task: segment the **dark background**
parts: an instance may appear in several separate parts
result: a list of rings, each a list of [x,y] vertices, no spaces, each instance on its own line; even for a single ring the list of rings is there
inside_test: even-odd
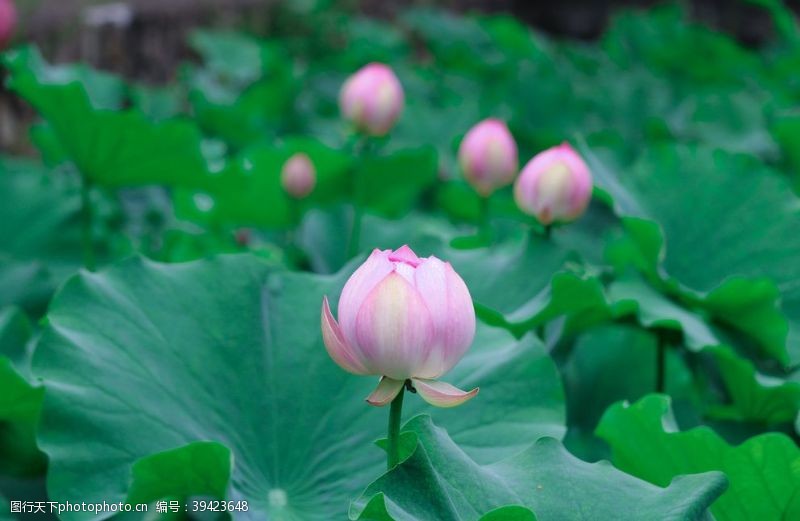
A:
[[[188,32],[197,27],[226,27],[248,30],[257,35],[268,35],[273,31],[285,31],[284,22],[287,9],[299,16],[308,11],[331,8],[359,11],[369,16],[391,19],[408,7],[421,6],[441,7],[456,12],[476,12],[507,13],[527,22],[538,30],[561,37],[591,40],[601,35],[615,11],[625,8],[644,9],[663,2],[648,0],[565,0],[557,1],[493,0],[128,0],[16,0],[20,20],[14,43],[29,42],[37,45],[46,59],[54,63],[82,61],[96,68],[118,74],[133,81],[157,85],[174,80],[180,63],[194,58],[186,43]],[[768,13],[754,1],[736,0],[686,0],[684,11],[697,21],[732,34],[744,45],[755,47],[769,42],[773,34],[771,19]],[[0,151],[26,154],[32,152],[27,136],[27,127],[35,118],[33,111],[4,89],[0,82]],[[788,3],[797,11],[800,0]]]
[[[188,51],[184,43],[187,31],[196,26],[219,26],[244,27],[265,35],[280,9],[292,4],[301,10],[311,4],[327,4],[360,11],[368,15],[389,18],[408,6],[431,5],[458,11],[507,12],[550,34],[592,40],[600,35],[614,11],[624,7],[645,8],[660,3],[652,0],[562,0],[557,2],[521,0],[324,0],[294,0],[290,2],[271,0],[18,0],[21,22],[17,38],[38,43],[47,58],[55,62],[85,60],[95,66],[138,79],[162,82],[171,78],[179,61],[186,58]],[[693,17],[713,27],[729,32],[745,45],[756,46],[768,40],[772,33],[770,18],[761,7],[743,0],[694,0],[686,2]]]

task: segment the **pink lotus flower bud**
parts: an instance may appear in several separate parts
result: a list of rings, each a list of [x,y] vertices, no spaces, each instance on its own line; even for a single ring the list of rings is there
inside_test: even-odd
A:
[[[284,163],[281,174],[281,183],[285,191],[294,198],[304,198],[312,192],[316,184],[316,170],[308,155],[301,152],[293,155]]]
[[[433,381],[454,367],[471,344],[475,333],[475,312],[470,294],[464,282],[449,264],[434,257],[420,258],[406,245],[397,250],[374,250],[370,256],[350,277],[343,288],[338,305],[338,324],[332,315],[326,296],[323,301],[321,322],[324,344],[331,358],[346,371],[360,375],[381,375],[382,379],[376,389],[367,399],[370,404],[380,406],[391,402],[409,378],[422,399],[435,406],[454,407],[477,395],[478,388],[465,392],[443,382]]]
[[[564,143],[537,154],[523,169],[515,183],[514,194],[517,205],[526,214],[534,216],[545,226],[555,222],[567,222],[574,221],[583,214],[591,198],[592,190],[592,177],[587,165],[568,143]]]
[[[359,131],[375,136],[384,136],[393,127],[404,106],[404,94],[401,84],[390,67],[380,63],[370,63],[359,70],[345,82],[340,93],[339,104],[343,116],[355,124]]]
[[[5,48],[6,46],[11,40],[17,24],[17,12],[13,0],[0,0],[0,49]]]
[[[511,183],[518,171],[518,155],[516,143],[505,123],[496,119],[486,119],[471,128],[462,141],[459,150],[458,156],[460,165],[467,180],[480,195],[487,197],[496,190]]]

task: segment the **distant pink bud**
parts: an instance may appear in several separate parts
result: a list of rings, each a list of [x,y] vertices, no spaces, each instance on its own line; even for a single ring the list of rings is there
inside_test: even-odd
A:
[[[5,48],[12,38],[17,25],[17,12],[13,0],[0,0],[0,49]]]
[[[460,165],[467,180],[479,194],[485,197],[490,195],[497,189],[512,183],[518,171],[518,153],[516,143],[505,123],[496,119],[486,119],[471,128],[462,141],[459,150],[458,156]]]
[[[316,170],[310,158],[304,153],[300,152],[293,155],[284,163],[281,174],[281,182],[284,189],[288,194],[295,198],[304,198],[312,192],[316,184]]]
[[[538,154],[524,167],[515,184],[514,194],[517,205],[524,213],[534,216],[543,224],[548,225],[555,222],[572,222],[583,214],[591,198],[592,190],[592,177],[587,165],[568,143],[564,143]]]
[[[409,379],[420,382],[420,395],[432,405],[453,407],[476,395],[477,389],[466,393],[448,384],[432,381],[447,372],[459,361],[471,344],[475,333],[475,313],[471,297],[465,284],[451,266],[435,257],[419,258],[407,245],[397,250],[374,250],[370,256],[350,277],[343,288],[338,305],[338,322],[333,318],[327,299],[323,299],[322,316],[323,341],[331,358],[346,371],[361,375],[379,375],[385,377],[367,401],[374,405],[384,405],[390,402],[402,388],[402,383]]]
[[[359,70],[349,78],[345,82],[340,93],[339,102],[341,112],[344,117],[352,122],[360,131],[373,136],[382,136],[388,133],[400,115],[404,105],[404,94],[401,84],[390,67],[380,63],[370,63]]]

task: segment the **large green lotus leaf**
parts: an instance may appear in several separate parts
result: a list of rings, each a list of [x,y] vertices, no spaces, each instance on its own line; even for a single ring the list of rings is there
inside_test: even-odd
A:
[[[561,369],[567,397],[568,423],[569,429],[565,443],[571,452],[582,458],[590,461],[609,457],[608,448],[593,435],[604,410],[616,402],[622,400],[636,400],[656,390],[657,337],[652,333],[629,324],[610,324],[594,328],[579,336]],[[666,354],[665,379],[665,389],[672,396],[683,400],[694,401],[693,378],[677,351],[671,348]]]
[[[52,168],[68,163],[71,159],[69,153],[64,147],[58,136],[52,126],[45,121],[30,126],[29,134],[31,141],[38,150],[44,164]]]
[[[206,67],[216,74],[240,85],[245,85],[255,82],[263,75],[270,56],[269,49],[267,45],[255,38],[242,33],[222,30],[195,30],[190,35],[188,41],[192,48],[202,57]]]
[[[179,196],[179,213],[193,220],[209,220],[244,225],[286,228],[295,224],[305,209],[346,199],[360,200],[364,207],[379,214],[395,216],[406,213],[416,205],[422,192],[436,179],[436,153],[430,148],[397,151],[385,156],[369,156],[357,162],[356,167],[352,157],[310,138],[290,138],[273,146],[253,145],[231,160],[221,174],[213,178],[207,196],[187,193]],[[309,196],[299,202],[288,196],[281,186],[280,176],[283,165],[290,156],[298,151],[308,154],[317,171],[317,185]],[[346,249],[346,236],[341,234],[342,245]]]
[[[610,284],[608,290],[608,297],[614,317],[619,318],[629,315],[635,315],[639,323],[644,327],[654,329],[661,328],[682,331],[685,345],[693,351],[699,351],[708,346],[718,345],[721,341],[717,337],[713,329],[708,323],[703,315],[691,310],[672,300],[648,284],[638,276],[631,274],[625,274]]]
[[[93,107],[85,86],[80,82],[71,78],[65,80],[42,73],[39,69],[11,66],[9,86],[32,105],[48,122],[58,140],[85,177],[98,184],[115,187],[151,184],[163,184],[194,187],[206,186],[207,167],[201,151],[201,136],[195,125],[187,120],[176,119],[157,122],[150,121],[143,113],[136,110],[112,111]],[[18,60],[13,51],[5,56],[6,64]]]
[[[499,66],[510,61],[488,32],[476,17],[465,17],[457,16],[443,10],[422,7],[408,10],[402,17],[402,22],[424,42],[437,61],[445,70],[472,73],[480,75],[498,71]]]
[[[0,210],[0,250],[17,259],[31,260],[44,256],[61,258],[65,264],[72,258],[80,255],[78,249],[80,233],[78,214],[80,203],[78,184],[64,177],[49,175],[45,169],[33,162],[13,162],[9,160],[0,160],[0,193],[4,193],[5,201]]]
[[[288,119],[298,87],[292,75],[292,62],[279,46],[239,33],[228,31],[195,31],[190,37],[190,44],[204,59],[204,67],[185,67],[184,72],[185,82],[189,84],[189,97],[197,123],[209,134],[219,137],[235,147],[240,148],[257,141],[262,141],[267,136],[272,136],[294,121]]]
[[[800,381],[760,374],[750,361],[740,356],[727,346],[719,345],[707,349],[715,359],[728,394],[729,403],[714,406],[707,412],[714,418],[728,420],[763,422],[769,424],[792,423],[800,410]]]
[[[36,46],[22,46],[2,55],[2,61],[13,74],[32,74],[38,77],[43,83],[54,84],[63,84],[76,83],[81,85],[89,98],[92,107],[99,109],[113,110],[122,108],[126,99],[128,88],[123,79],[115,75],[94,69],[84,64],[73,64],[51,65],[47,63]]]
[[[597,167],[597,184],[613,196],[619,215],[638,218],[625,223],[643,254],[638,261],[651,272],[679,285],[679,289],[702,299],[715,291],[721,291],[726,297],[721,303],[719,295],[709,307],[739,311],[738,315],[721,317],[736,327],[742,310],[764,305],[764,278],[772,279],[780,291],[783,310],[791,320],[787,354],[785,329],[763,328],[765,320],[774,327],[775,313],[763,309],[740,326],[763,343],[765,351],[785,365],[800,361],[800,339],[797,332],[800,319],[800,291],[795,283],[800,265],[800,239],[795,231],[800,222],[796,199],[786,180],[751,157],[700,147],[664,145],[647,149],[638,161],[623,175],[618,176],[609,169]],[[663,244],[659,244],[658,227],[649,225],[641,218],[656,221],[663,232]],[[746,284],[741,281],[742,276],[750,280]]]
[[[401,28],[366,16],[352,15],[343,16],[336,21],[341,28],[339,37],[347,41],[339,49],[328,48],[329,54],[326,58],[325,65],[335,64],[334,69],[342,71],[353,71],[367,63],[375,61],[386,63],[396,63],[406,59],[411,51],[411,45]],[[307,34],[300,37],[306,40]]]
[[[436,151],[431,147],[424,147],[416,149],[400,150],[386,155],[370,155],[360,161],[355,173],[355,199],[357,203],[383,215],[396,217],[404,214],[417,205],[424,191],[434,185],[437,179],[439,165]]]
[[[13,307],[0,308],[0,356],[6,357],[18,368],[27,370],[30,360],[27,344],[33,333],[33,327],[26,315],[19,308]]]
[[[77,183],[64,177],[50,175],[39,165],[33,162],[17,162],[2,158],[0,162],[0,192],[4,197],[4,203],[0,207],[0,288],[0,305],[16,304],[35,314],[43,312],[53,291],[62,278],[76,269],[81,263],[81,226],[79,217],[80,197]]]
[[[252,519],[326,519],[346,509],[347,502],[383,467],[383,454],[369,443],[385,434],[387,411],[368,406],[364,400],[378,379],[348,375],[329,359],[321,342],[319,310],[323,294],[335,299],[353,266],[333,278],[275,272],[255,256],[241,255],[176,265],[163,265],[137,258],[96,274],[82,273],[70,280],[53,300],[34,360],[34,372],[48,387],[38,441],[51,460],[47,487],[54,500],[125,500],[133,466],[144,458],[200,441],[215,441],[229,448],[234,459],[229,498],[250,500]],[[565,432],[563,394],[554,364],[532,335],[517,341],[503,330],[480,325],[473,349],[445,379],[464,388],[482,386],[479,396],[459,409],[435,410],[432,415],[475,460],[485,464],[506,457],[543,435],[559,437]],[[408,396],[406,414],[429,410],[419,398]],[[164,495],[177,486],[164,475]],[[164,469],[176,463],[159,459]],[[76,513],[64,519],[89,518]]]
[[[0,313],[0,475],[25,476],[33,476],[43,472],[46,462],[44,456],[37,448],[35,436],[45,390],[40,386],[30,384],[23,375],[27,373],[28,357],[27,347],[32,331],[30,323],[22,312],[13,308],[5,308]]]
[[[629,274],[611,283],[608,289],[611,317],[619,319],[633,314],[641,325],[648,328],[673,329],[682,332],[684,345],[690,350],[708,353],[714,361],[727,394],[725,404],[712,404],[706,413],[718,419],[759,422],[771,424],[791,422],[800,408],[800,386],[785,376],[773,376],[757,371],[752,362],[726,345],[733,340],[725,331],[711,325],[702,312],[696,312],[686,308],[657,291],[641,279]],[[717,298],[717,290],[708,297],[709,302]]]
[[[706,92],[699,92],[676,108],[669,116],[668,123],[672,134],[684,141],[701,143],[733,152],[747,153],[763,157],[775,157],[778,153],[778,146],[770,134],[764,108],[770,101],[772,95],[769,91],[755,92],[745,92],[741,90],[728,91],[716,88]]]
[[[730,483],[729,489],[710,508],[716,520],[723,521],[740,520],[795,519],[800,517],[800,503],[797,499],[800,488],[800,450],[788,436],[776,433],[763,434],[749,439],[740,445],[732,447],[708,427],[700,427],[679,433],[671,416],[669,397],[661,395],[650,395],[633,404],[619,402],[607,410],[596,432],[611,445],[614,464],[620,469],[660,486],[665,486],[677,475],[715,470],[724,472]]]
[[[506,327],[518,334],[560,315],[582,311],[605,305],[602,285],[597,277],[584,273],[574,252],[537,236],[530,236],[526,239],[488,247],[468,250],[445,249],[436,254],[451,261],[456,270],[467,282],[479,313],[488,322]]]
[[[800,386],[784,376],[773,376],[759,372],[752,363],[727,345],[733,340],[726,332],[710,324],[702,311],[692,311],[657,291],[640,278],[629,273],[610,284],[607,292],[610,306],[609,315],[617,320],[633,314],[642,326],[649,328],[678,330],[682,332],[684,345],[691,351],[708,353],[714,360],[727,395],[725,404],[711,404],[707,414],[719,419],[760,422],[773,424],[793,421],[800,407]],[[717,298],[718,289],[708,297],[709,302]]]
[[[130,96],[133,106],[144,113],[150,119],[154,121],[168,120],[179,115],[184,111],[185,99],[185,93],[180,85],[153,86],[137,85],[131,88]]]
[[[265,137],[275,137],[290,127],[289,110],[293,105],[297,85],[289,75],[274,79],[259,81],[236,95],[215,95],[219,88],[212,84],[212,79],[202,79],[202,72],[198,72],[193,82],[196,88],[189,95],[194,114],[199,126],[208,134],[219,138],[236,148],[242,148],[249,144],[263,141]],[[224,98],[221,102],[218,97]]]
[[[715,289],[705,294],[687,289],[665,275],[660,266],[660,260],[664,254],[664,238],[661,229],[655,222],[637,218],[622,218],[626,235],[610,244],[607,253],[613,264],[617,265],[620,271],[627,270],[629,266],[634,266],[648,276],[649,280],[663,292],[675,296],[691,305],[699,311],[710,315],[736,330],[743,332],[759,346],[765,363],[775,360],[787,362],[789,354],[786,346],[789,323],[780,305],[780,292],[772,280],[764,278],[757,279],[735,276],[727,278]]]
[[[614,469],[608,462],[590,464],[575,458],[558,441],[551,438],[542,438],[512,457],[489,465],[483,465],[471,458],[451,439],[443,428],[435,426],[429,416],[418,416],[408,422],[403,428],[417,435],[418,445],[409,458],[370,485],[359,500],[351,507],[350,518],[373,521],[472,520],[499,507],[513,504],[529,508],[539,521],[562,521],[591,519],[640,520],[648,519],[671,520],[708,520],[707,509],[725,488],[725,477],[718,472],[678,477],[663,489]]]
[[[784,161],[789,168],[795,190],[800,189],[800,180],[797,175],[800,165],[800,114],[792,113],[781,115],[773,124],[771,130],[774,136],[781,148],[781,154]]]
[[[0,299],[0,306],[17,305],[34,315],[43,314],[49,300],[56,288],[56,282],[52,274],[42,262],[18,260],[6,254],[0,254],[0,285],[3,289]]]
[[[760,73],[762,66],[757,55],[740,45],[728,34],[713,30],[699,23],[687,22],[690,17],[679,4],[670,4],[651,10],[622,12],[616,16],[603,38],[602,45],[613,61],[624,67],[642,63],[670,77],[674,83],[690,82],[696,87],[700,85],[737,84]],[[698,54],[697,49],[704,49]]]
[[[195,442],[184,446],[154,454],[137,460],[131,470],[132,478],[126,502],[133,504],[151,503],[165,497],[182,498],[197,496],[224,497],[226,493],[234,463],[231,452],[227,447],[215,442]]]

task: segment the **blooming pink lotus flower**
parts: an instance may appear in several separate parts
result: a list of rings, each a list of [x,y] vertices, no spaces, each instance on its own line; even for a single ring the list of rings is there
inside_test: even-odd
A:
[[[458,158],[466,179],[480,195],[487,197],[496,190],[511,183],[518,171],[518,154],[516,142],[505,123],[497,119],[486,119],[470,129],[462,141],[459,149]]]
[[[281,184],[285,191],[294,198],[304,198],[312,192],[316,184],[316,170],[311,160],[307,154],[300,152],[293,155],[284,163],[281,173]]]
[[[345,283],[338,304],[338,324],[332,315],[326,296],[323,301],[321,321],[324,344],[331,358],[346,371],[359,375],[382,375],[378,388],[366,399],[371,405],[384,406],[396,397],[408,379],[426,402],[438,407],[454,407],[477,395],[478,388],[465,392],[449,384],[435,380],[448,371],[459,361],[472,342],[475,332],[475,312],[470,294],[464,282],[449,264],[434,257],[420,258],[406,245],[395,251],[376,249]]]
[[[5,48],[8,43],[10,42],[17,25],[17,12],[13,0],[0,0],[0,49]]]
[[[517,205],[525,213],[536,217],[542,224],[547,225],[556,222],[572,222],[582,215],[589,203],[592,191],[592,177],[587,165],[567,142],[537,154],[523,169],[515,183],[514,194]]]
[[[344,82],[339,99],[340,109],[344,117],[353,122],[359,131],[375,136],[384,136],[393,127],[404,106],[404,94],[401,84],[390,67],[380,63],[370,63],[359,70]]]

